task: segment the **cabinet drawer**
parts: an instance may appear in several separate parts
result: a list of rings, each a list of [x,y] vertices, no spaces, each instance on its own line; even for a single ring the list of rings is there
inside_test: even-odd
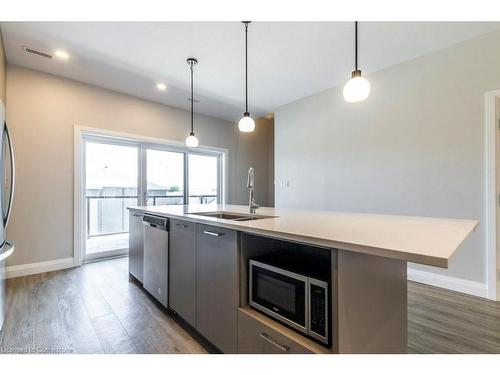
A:
[[[311,354],[315,353],[290,337],[288,337],[279,332],[271,326],[264,323],[264,321],[258,319],[253,315],[251,311],[247,311],[243,309],[238,309],[238,353],[245,354]]]

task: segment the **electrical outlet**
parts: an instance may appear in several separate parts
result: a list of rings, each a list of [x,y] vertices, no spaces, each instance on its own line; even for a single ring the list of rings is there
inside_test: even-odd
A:
[[[281,188],[285,189],[290,187],[290,180],[286,180],[279,179],[275,181],[275,185],[276,184]]]

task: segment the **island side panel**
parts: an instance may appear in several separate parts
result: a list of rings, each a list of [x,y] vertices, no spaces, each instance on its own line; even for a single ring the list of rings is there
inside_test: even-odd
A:
[[[338,254],[337,273],[337,339],[338,353],[407,353],[407,262],[398,260],[340,250]]]

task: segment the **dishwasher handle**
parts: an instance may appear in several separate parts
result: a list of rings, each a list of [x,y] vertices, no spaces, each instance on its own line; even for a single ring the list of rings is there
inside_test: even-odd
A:
[[[143,224],[154,228],[160,230],[168,231],[169,229],[169,222],[168,218],[144,214],[143,217]]]

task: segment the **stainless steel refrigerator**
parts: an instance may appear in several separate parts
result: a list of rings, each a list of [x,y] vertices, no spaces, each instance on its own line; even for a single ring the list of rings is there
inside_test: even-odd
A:
[[[5,268],[6,260],[14,251],[14,244],[6,239],[6,228],[8,224],[11,212],[13,198],[15,174],[14,159],[12,144],[10,136],[7,127],[5,116],[5,107],[0,99],[0,124],[1,128],[0,135],[0,143],[1,147],[0,160],[0,235],[0,332],[4,322],[6,309],[5,276]]]

